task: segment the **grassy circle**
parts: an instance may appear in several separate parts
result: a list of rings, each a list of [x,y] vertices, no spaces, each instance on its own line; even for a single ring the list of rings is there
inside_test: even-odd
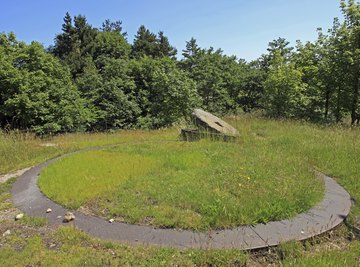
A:
[[[323,184],[316,178],[304,160],[290,155],[284,157],[275,149],[264,148],[255,144],[251,146],[241,143],[226,143],[203,140],[195,143],[182,142],[129,144],[106,149],[78,153],[62,159],[47,167],[40,175],[39,186],[46,195],[55,201],[69,208],[86,210],[96,215],[109,218],[114,217],[118,220],[132,223],[149,224],[161,227],[173,227],[198,230],[226,228],[288,218],[308,209],[322,198]]]

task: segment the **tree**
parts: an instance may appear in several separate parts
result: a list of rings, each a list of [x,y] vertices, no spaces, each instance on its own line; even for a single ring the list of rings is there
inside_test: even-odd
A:
[[[158,59],[153,59],[146,56],[138,60],[133,60],[131,63],[132,73],[136,86],[135,92],[134,96],[141,110],[139,122],[139,126],[149,128],[155,128],[168,126],[180,119],[188,116],[192,108],[196,107],[198,102],[198,97],[196,90],[195,83],[182,71],[178,69],[175,62],[169,58],[165,57]]]
[[[86,129],[88,123],[93,119],[90,111],[85,108],[84,101],[80,98],[79,93],[76,88],[72,83],[68,69],[50,54],[45,53],[44,49],[41,44],[34,42],[29,45],[16,41],[15,37],[12,33],[7,36],[1,33],[0,38],[0,76],[0,125],[18,129],[29,129],[34,131],[39,134],[44,134],[82,130]]]
[[[359,99],[359,92],[360,62],[360,3],[355,2],[355,0],[348,0],[347,3],[343,0],[341,0],[341,9],[345,19],[343,31],[339,32],[342,39],[343,39],[342,43],[346,46],[346,53],[349,69],[349,75],[351,90],[351,102],[350,106],[351,118],[351,124],[355,123],[358,117]]]
[[[197,58],[196,58],[198,54],[201,50],[198,46],[195,38],[191,38],[189,42],[188,40],[186,43],[186,46],[184,50],[181,51],[183,52],[182,54],[184,58],[181,60],[180,64],[181,68],[191,73],[196,61],[197,61]]]
[[[200,50],[200,48],[198,46],[195,38],[191,38],[189,42],[188,40],[186,43],[186,48],[184,49],[182,54],[185,59],[188,59],[196,55]]]
[[[241,90],[239,90],[236,100],[237,104],[241,107],[244,112],[250,112],[255,109],[262,108],[261,102],[264,92],[264,82],[266,78],[266,74],[264,70],[259,67],[259,61],[253,61],[248,64],[242,63],[243,75],[240,86]]]
[[[114,32],[120,34],[125,38],[126,38],[127,34],[127,32],[122,32],[123,30],[122,25],[122,21],[118,20],[114,22],[108,19],[107,19],[102,23],[102,27],[99,29],[103,32]]]
[[[278,54],[285,59],[288,60],[290,59],[291,53],[293,49],[293,47],[289,47],[289,42],[284,38],[279,37],[279,38],[270,42],[269,42],[267,50],[269,52],[270,60],[276,55],[274,54]]]
[[[152,57],[154,58],[157,56],[158,52],[156,35],[155,34],[150,32],[144,25],[141,25],[138,30],[132,47],[132,51],[131,54],[133,58],[140,58],[146,56]]]
[[[298,107],[299,94],[305,89],[302,80],[302,73],[296,69],[294,64],[286,62],[281,50],[273,52],[270,68],[266,79],[264,85],[265,92],[264,97],[264,105],[269,116],[278,118],[283,117],[293,117]]]
[[[93,57],[94,61],[100,60],[105,57],[107,58],[122,59],[128,59],[131,51],[131,46],[122,35],[116,32],[109,32],[99,32],[96,36],[94,42],[94,50]],[[101,65],[98,65],[99,69],[101,68]]]
[[[174,59],[177,53],[177,52],[176,48],[170,45],[168,38],[164,35],[163,31],[159,31],[157,40],[158,46],[158,57],[168,57]]]
[[[199,49],[196,43],[196,40],[192,38],[189,42],[187,42],[186,48],[183,52],[184,57],[179,64],[181,68],[188,72],[190,77],[196,82],[197,90],[202,102],[201,106],[205,109],[220,115],[236,111],[240,102],[238,97],[241,97],[243,88],[242,86],[245,75],[245,66],[242,61],[238,61],[236,57],[230,57],[223,55],[221,49],[215,50],[211,47],[208,49]]]
[[[143,24],[138,30],[132,48],[132,52],[131,54],[133,58],[140,58],[146,56],[153,58],[157,58],[168,57],[174,59],[177,53],[176,47],[171,46],[169,42],[168,37],[165,36],[163,31],[159,31],[158,36],[146,29]]]
[[[73,47],[75,43],[75,31],[74,27],[72,23],[72,19],[69,13],[67,12],[64,18],[64,22],[62,25],[62,34],[58,34],[55,38],[55,43],[54,47],[51,48],[51,52],[57,57],[63,60],[65,59],[66,55],[70,54],[73,50]]]

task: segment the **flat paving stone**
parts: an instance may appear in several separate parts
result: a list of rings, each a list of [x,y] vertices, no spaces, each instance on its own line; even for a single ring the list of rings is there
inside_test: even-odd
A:
[[[166,246],[183,249],[187,248],[214,249],[235,248],[245,250],[254,249],[277,245],[282,242],[293,240],[303,240],[320,234],[331,229],[341,223],[350,211],[351,203],[350,195],[331,178],[321,173],[317,173],[325,181],[325,192],[323,200],[310,210],[291,219],[247,226],[243,226],[232,229],[204,232],[198,232],[186,230],[168,229],[161,229],[148,226],[136,225],[118,222],[110,223],[106,220],[74,211],[76,219],[67,224],[73,224],[78,228],[96,237],[108,240],[113,240],[131,244]],[[63,157],[73,153],[47,161],[32,168],[24,173],[17,179],[12,188],[12,201],[21,210],[30,216],[45,217],[51,225],[61,225],[64,215],[68,210],[48,198],[41,193],[37,185],[38,176],[43,168]],[[99,149],[106,147],[97,147],[81,150],[77,152]],[[52,213],[45,213],[48,208],[52,209]]]

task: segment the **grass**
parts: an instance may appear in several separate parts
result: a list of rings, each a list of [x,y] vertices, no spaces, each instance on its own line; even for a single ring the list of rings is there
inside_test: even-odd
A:
[[[30,133],[13,132],[7,133],[0,131],[0,175],[5,173],[34,165],[42,162],[47,159],[55,157],[62,154],[77,150],[81,148],[135,141],[160,139],[165,140],[177,139],[177,132],[172,129],[162,129],[151,131],[144,130],[132,131],[118,131],[103,133],[74,133],[45,138],[40,138]]]
[[[49,230],[45,233],[39,234],[26,232],[26,228],[17,231],[13,234],[1,239],[0,258],[1,266],[125,266],[270,266],[358,266],[360,254],[360,242],[354,242],[350,243],[339,240],[332,243],[326,242],[326,238],[322,237],[306,242],[292,242],[283,244],[277,248],[273,248],[252,252],[245,252],[237,250],[194,250],[190,249],[182,250],[145,246],[131,246],[107,241],[103,241],[92,238],[86,234],[68,226],[60,227],[54,231]],[[344,229],[336,230],[341,233]]]
[[[63,227],[56,229],[14,222],[12,217],[11,221],[0,219],[0,266],[114,266],[261,266],[359,266],[360,251],[360,241],[348,240],[348,234],[341,230],[338,236],[320,237],[304,242],[293,242],[269,249],[251,252],[242,252],[235,250],[181,250],[143,246],[130,246],[91,238],[85,234],[70,227]],[[310,167],[314,167],[334,177],[351,195],[355,201],[351,213],[352,221],[360,227],[360,175],[360,129],[336,126],[332,127],[321,127],[305,123],[286,121],[274,121],[248,117],[240,117],[229,122],[237,126],[242,135],[240,144],[263,146],[278,152],[280,158],[292,154],[298,157]],[[0,134],[0,173],[32,165],[50,157],[83,147],[147,139],[176,139],[178,133],[176,128],[157,132],[125,132],[89,134],[72,134],[54,137],[47,140],[39,139],[32,136],[24,137],[19,134]],[[41,147],[45,143],[57,143],[58,147]],[[5,188],[2,193],[6,200],[11,194]],[[9,228],[13,234],[5,237],[1,236]],[[37,156],[37,160],[33,160],[31,155]],[[0,191],[5,185],[0,183]],[[8,150],[9,145],[13,150]],[[9,184],[5,186],[9,189]]]
[[[353,128],[338,126],[320,127],[312,124],[289,121],[276,121],[256,119],[250,117],[232,121],[245,131],[251,132],[254,136],[258,136],[258,142],[263,142],[270,145],[275,143],[277,148],[282,155],[295,154],[300,158],[307,162],[308,166],[319,170],[332,177],[348,191],[354,201],[351,214],[360,228],[360,128]]]
[[[359,242],[351,244],[347,246],[345,250],[337,251],[331,250],[327,250],[321,251],[317,253],[309,253],[304,255],[303,253],[299,254],[294,257],[290,251],[289,258],[285,260],[283,264],[285,266],[312,267],[326,267],[349,266],[360,266],[360,246]]]
[[[113,148],[79,153],[63,159],[45,169],[40,177],[39,184],[42,191],[51,198],[69,208],[76,209],[83,206],[98,215],[120,218],[131,223],[149,223],[156,226],[203,230],[211,228],[225,228],[287,218],[309,209],[322,198],[323,186],[321,182],[301,159],[296,156],[287,155],[284,159],[276,150],[265,150],[263,146],[248,146],[244,144],[203,141],[191,143],[185,142],[128,144]]]
[[[6,241],[6,245],[0,251],[0,258],[1,266],[105,266],[192,266],[242,266],[246,263],[247,257],[246,253],[236,250],[217,251],[213,250],[206,251],[202,250],[179,250],[167,248],[145,247],[140,246],[132,247],[125,245],[96,240],[89,237],[89,236],[70,227],[61,227],[45,239],[39,235],[34,235],[26,239],[21,239],[17,236],[9,236]],[[52,248],[49,247],[53,244]]]
[[[10,190],[12,186],[15,181],[15,178],[12,178],[10,179],[4,183],[0,183],[0,211],[7,210],[11,208],[12,207],[12,203],[9,201],[11,196],[10,191]]]

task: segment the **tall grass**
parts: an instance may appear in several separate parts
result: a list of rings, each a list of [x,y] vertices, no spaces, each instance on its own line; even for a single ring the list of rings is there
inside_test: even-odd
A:
[[[52,157],[82,148],[94,146],[113,144],[124,142],[147,140],[162,139],[167,140],[171,139],[175,140],[177,137],[177,129],[173,128],[171,129],[166,129],[150,131],[118,131],[102,133],[76,133],[60,135],[52,137],[42,138],[38,137],[31,133],[27,133],[14,131],[5,133],[0,130],[0,174],[34,165]]]
[[[6,173],[6,172],[30,166],[45,160],[46,159],[55,156],[64,152],[64,149],[61,147],[50,147],[42,146],[42,144],[47,142],[38,138],[30,133],[25,133],[13,131],[14,132],[6,133],[0,131],[0,174]]]
[[[352,210],[352,214],[356,216],[355,220],[360,223],[360,128],[356,127],[352,128],[339,125],[329,126],[320,126],[308,123],[289,121],[283,121],[267,120],[249,116],[230,120],[243,133],[242,138],[250,147],[252,142],[256,142],[264,145],[269,149],[277,149],[283,157],[287,157],[291,155],[296,156],[301,160],[307,164],[309,168],[317,169],[334,178],[348,191],[354,200],[354,204]]]

